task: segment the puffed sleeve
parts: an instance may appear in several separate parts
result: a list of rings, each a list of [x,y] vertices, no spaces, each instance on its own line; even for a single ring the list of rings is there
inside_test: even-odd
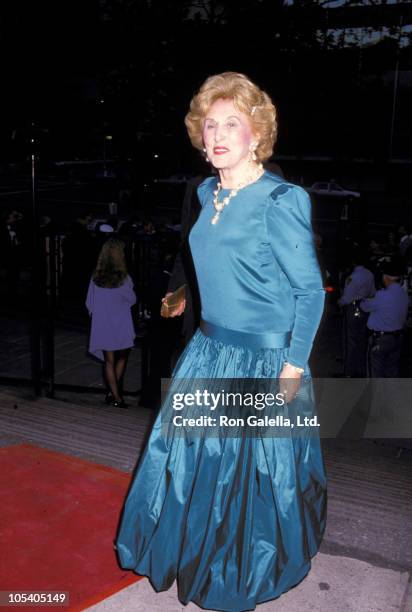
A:
[[[217,182],[216,177],[207,177],[198,187],[197,190],[198,198],[202,208],[205,206],[208,196],[210,196],[216,188],[216,184]]]
[[[325,294],[323,287],[321,274],[316,254],[311,224],[311,203],[308,195],[302,188],[289,184],[281,184],[270,195],[268,205],[266,209],[266,227],[271,248],[277,261],[290,283],[292,291],[296,301],[295,308],[295,314],[288,357],[288,362],[298,367],[305,367],[309,358],[315,336],[323,313]]]
[[[85,304],[87,309],[89,313],[89,315],[92,315],[94,307],[94,288],[95,286],[92,280],[90,280]]]

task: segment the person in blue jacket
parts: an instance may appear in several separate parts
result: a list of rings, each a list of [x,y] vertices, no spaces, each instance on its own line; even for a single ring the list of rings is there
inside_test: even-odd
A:
[[[360,306],[363,311],[369,314],[367,322],[367,326],[370,332],[368,351],[368,373],[373,378],[393,378],[399,376],[403,334],[408,314],[409,297],[407,293],[400,283],[403,275],[402,262],[396,260],[387,262],[383,269],[383,288],[377,291],[374,298],[361,300]]]
[[[175,366],[172,385],[185,387],[185,381],[236,379],[278,379],[288,406],[299,400],[310,373],[308,361],[324,307],[324,291],[312,233],[310,200],[305,190],[263,169],[262,163],[271,156],[277,132],[276,110],[268,95],[243,74],[228,72],[208,78],[193,98],[185,122],[193,145],[204,153],[219,175],[205,179],[197,190],[202,209],[189,237],[201,298],[201,324]],[[116,544],[121,566],[148,577],[157,592],[170,588],[176,578],[179,600],[186,605],[190,600],[203,608],[236,612],[254,609],[258,604],[278,597],[305,578],[322,539],[326,518],[326,477],[318,435],[305,435],[298,440],[291,434],[279,436],[230,436],[221,429],[218,435],[181,436],[171,428],[166,436],[161,422],[172,401],[167,394],[141,458],[126,501]]]

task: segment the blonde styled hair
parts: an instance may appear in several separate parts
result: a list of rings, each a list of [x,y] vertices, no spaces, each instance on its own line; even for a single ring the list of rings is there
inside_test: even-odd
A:
[[[243,74],[234,72],[225,72],[207,78],[191,101],[189,111],[185,118],[185,122],[192,145],[199,150],[203,151],[203,124],[208,111],[214,102],[219,99],[231,99],[238,110],[249,116],[253,132],[259,136],[259,142],[255,152],[258,161],[265,161],[271,157],[277,134],[276,109],[267,93],[262,90]]]

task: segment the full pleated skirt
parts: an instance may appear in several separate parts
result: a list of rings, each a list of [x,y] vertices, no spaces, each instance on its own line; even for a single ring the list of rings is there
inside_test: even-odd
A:
[[[162,427],[162,413],[170,409],[165,399],[139,463],[125,504],[117,540],[117,550],[121,566],[148,577],[156,591],[167,590],[177,578],[179,600],[184,604],[192,601],[202,608],[235,612],[255,609],[257,604],[276,598],[302,580],[310,569],[310,559],[316,554],[324,531],[326,518],[326,480],[319,438],[315,435],[289,436],[194,436],[188,439]],[[245,348],[224,344],[205,336],[199,329],[182,355],[175,369],[173,380],[224,378],[277,378],[282,368],[289,349],[264,349],[254,352]]]

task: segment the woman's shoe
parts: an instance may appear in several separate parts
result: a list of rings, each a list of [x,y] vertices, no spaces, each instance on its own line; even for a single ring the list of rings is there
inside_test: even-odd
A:
[[[107,405],[110,405],[114,398],[112,393],[111,392],[107,392],[104,401]]]

